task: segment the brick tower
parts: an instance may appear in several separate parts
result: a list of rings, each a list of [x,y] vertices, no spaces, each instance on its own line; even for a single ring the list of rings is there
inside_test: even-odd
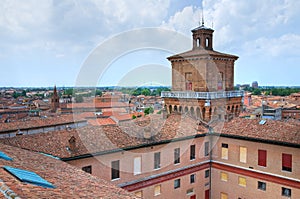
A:
[[[53,95],[51,98],[51,110],[52,112],[56,112],[59,107],[59,97],[57,91],[56,86],[54,86]]]
[[[192,30],[193,44],[192,50],[179,54],[171,56],[167,58],[172,63],[172,91],[168,92],[161,92],[165,102],[165,108],[168,114],[175,112],[191,114],[192,116],[207,122],[214,118],[223,119],[228,119],[239,114],[242,106],[243,91],[234,91],[234,63],[238,58],[237,56],[218,52],[213,50],[213,29],[205,27],[202,21],[202,25]]]

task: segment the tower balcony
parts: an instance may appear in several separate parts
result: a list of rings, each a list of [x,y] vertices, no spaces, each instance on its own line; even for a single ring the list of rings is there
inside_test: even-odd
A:
[[[191,99],[203,99],[207,100],[216,99],[226,98],[243,97],[244,95],[244,91],[228,91],[210,92],[201,92],[183,91],[164,91],[162,92],[161,93],[161,97],[164,98],[172,98]]]

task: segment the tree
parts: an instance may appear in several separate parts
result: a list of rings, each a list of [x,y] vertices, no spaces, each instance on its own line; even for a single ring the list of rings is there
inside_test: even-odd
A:
[[[149,96],[151,93],[150,89],[146,88],[144,88],[141,92],[142,95]]]
[[[102,95],[102,91],[97,89],[95,95],[96,95],[101,97]]]
[[[259,89],[254,89],[253,91],[253,95],[261,95],[261,90]]]
[[[83,96],[81,95],[76,95],[75,98],[75,102],[77,103],[81,103],[85,100],[83,100]]]
[[[71,88],[64,90],[64,95],[68,95],[72,96],[73,94],[73,89]]]
[[[144,114],[147,115],[151,113],[151,115],[154,111],[153,107],[149,107],[144,110]]]

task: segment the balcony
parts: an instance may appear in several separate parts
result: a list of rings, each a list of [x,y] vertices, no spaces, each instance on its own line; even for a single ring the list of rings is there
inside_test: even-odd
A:
[[[203,99],[208,100],[213,99],[230,98],[239,97],[243,97],[244,95],[244,91],[230,91],[212,92],[201,92],[183,91],[165,91],[161,92],[161,97],[164,98],[172,98],[191,99]]]

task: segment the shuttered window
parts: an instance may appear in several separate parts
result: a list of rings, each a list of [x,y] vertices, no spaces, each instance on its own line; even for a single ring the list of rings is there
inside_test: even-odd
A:
[[[221,172],[221,180],[224,181],[228,181],[228,174],[224,172]]]
[[[282,157],[282,170],[291,172],[292,170],[292,155],[290,154],[284,154],[283,152]]]
[[[228,199],[228,195],[225,193],[221,193],[221,199]]]
[[[246,178],[242,177],[239,177],[238,180],[239,185],[242,186],[246,187]]]
[[[228,144],[222,143],[221,154],[221,158],[224,159],[228,160]]]
[[[154,152],[154,169],[159,169],[160,167],[160,152],[156,152],[155,154]]]
[[[154,188],[154,196],[160,195],[161,193],[161,185],[156,185]]]
[[[258,150],[258,164],[259,166],[263,166],[266,167],[267,165],[266,161],[267,159],[267,151],[265,150]]]
[[[247,161],[247,148],[245,147],[240,147],[240,162],[246,163]]]
[[[141,173],[141,157],[135,157],[134,160],[134,175],[142,174]]]

